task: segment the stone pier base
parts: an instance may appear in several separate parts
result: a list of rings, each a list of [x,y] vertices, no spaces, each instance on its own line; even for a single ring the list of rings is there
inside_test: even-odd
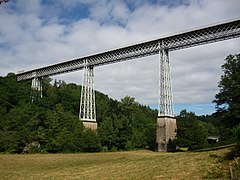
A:
[[[159,152],[163,152],[172,151],[171,148],[171,143],[176,137],[176,129],[177,131],[176,119],[173,117],[162,116],[157,118],[157,124],[156,141],[156,151]]]
[[[83,124],[85,128],[90,128],[88,129],[96,130],[97,128],[97,122],[91,121],[93,122],[87,121],[83,121]]]

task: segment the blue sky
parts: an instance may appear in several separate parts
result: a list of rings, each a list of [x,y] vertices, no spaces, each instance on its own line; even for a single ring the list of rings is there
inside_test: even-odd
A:
[[[181,111],[186,109],[189,112],[193,112],[197,115],[208,115],[206,114],[211,115],[214,111],[215,113],[215,105],[214,103],[210,103],[200,104],[202,103],[194,104],[181,104],[175,103],[174,106],[174,113],[175,115],[179,115]],[[150,108],[155,109],[159,108],[155,105],[151,105]]]
[[[238,0],[150,0],[45,0],[11,0],[0,5],[0,76],[4,76],[9,72],[14,72],[36,68],[82,56],[152,39],[203,26],[238,18],[240,17],[240,4]],[[212,114],[215,105],[211,103],[215,95],[219,90],[217,86],[221,75],[221,67],[227,55],[239,53],[240,39],[235,39],[208,45],[170,52],[170,60],[172,77],[173,93],[176,115],[182,108],[199,114]],[[152,56],[146,58],[99,67],[95,69],[95,89],[119,100],[127,95],[134,97],[140,103],[156,108],[158,96],[159,56]],[[51,77],[75,83],[82,84],[82,71]]]

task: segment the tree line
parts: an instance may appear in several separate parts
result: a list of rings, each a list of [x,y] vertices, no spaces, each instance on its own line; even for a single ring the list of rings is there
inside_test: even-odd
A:
[[[94,131],[84,128],[82,122],[78,119],[80,95],[81,91],[81,86],[72,83],[68,84],[63,81],[56,81],[51,85],[51,79],[47,78],[43,78],[43,98],[35,99],[33,104],[30,97],[31,91],[30,86],[30,82],[17,82],[15,74],[9,74],[5,77],[0,77],[0,152],[20,153],[26,151],[48,152],[52,153],[61,152],[94,152],[103,150],[107,151],[128,150],[138,148],[154,148],[155,140],[155,122],[156,110],[153,110],[146,106],[141,105],[134,100],[136,99],[126,96],[120,101],[114,100],[100,92],[96,92],[96,102],[98,130]]]

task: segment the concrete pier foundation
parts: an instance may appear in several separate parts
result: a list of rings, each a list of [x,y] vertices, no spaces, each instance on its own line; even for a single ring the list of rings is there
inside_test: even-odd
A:
[[[170,117],[165,116],[161,117],[158,117],[157,120],[157,124],[156,141],[156,151],[159,152],[163,152],[172,151],[170,145],[171,141],[175,139],[176,137],[176,131],[177,129],[176,120],[174,117]]]
[[[90,121],[86,122],[88,121],[83,121],[83,124],[85,128],[90,128],[88,129],[96,130],[97,128],[97,122],[88,122]]]

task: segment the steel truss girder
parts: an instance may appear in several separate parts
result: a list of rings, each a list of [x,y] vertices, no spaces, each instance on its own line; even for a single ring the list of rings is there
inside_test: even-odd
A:
[[[80,104],[79,119],[81,119],[83,121],[92,122],[96,122],[96,115],[95,98],[94,79],[94,70],[93,66],[88,66],[88,64],[89,63],[85,62],[84,73],[81,95]]]
[[[36,77],[50,76],[69,72],[79,70],[84,68],[84,62],[87,61],[90,66],[97,66],[124,61],[151,55],[157,54],[160,50],[159,43],[164,44],[161,48],[167,49],[171,51],[192,47],[224,40],[240,37],[240,19],[224,23],[201,28],[182,33],[149,41],[133,45],[128,46],[113,50],[83,57],[64,62],[32,70],[16,74],[18,81],[30,79]]]

